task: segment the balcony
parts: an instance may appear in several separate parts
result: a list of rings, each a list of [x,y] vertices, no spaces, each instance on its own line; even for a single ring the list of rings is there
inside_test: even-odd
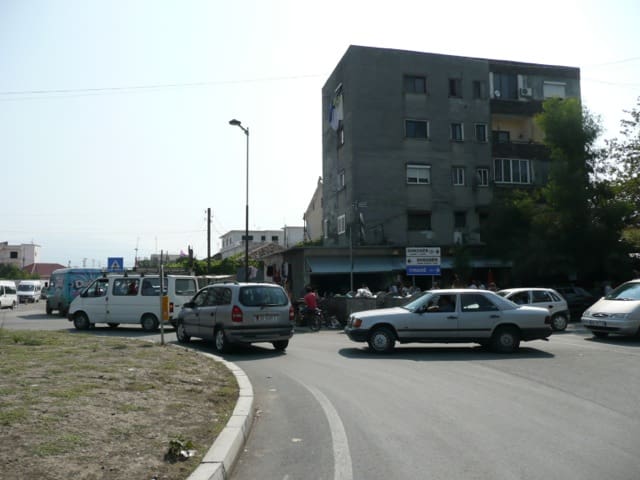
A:
[[[549,157],[549,150],[544,144],[531,142],[516,142],[518,141],[502,142],[494,141],[492,144],[492,156],[502,158],[512,158],[535,159],[544,159]]]

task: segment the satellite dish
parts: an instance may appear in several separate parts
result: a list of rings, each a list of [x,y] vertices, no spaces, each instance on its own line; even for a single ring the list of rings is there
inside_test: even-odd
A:
[[[495,90],[494,93],[494,95],[496,98],[500,98],[501,97],[501,93],[500,90]]]

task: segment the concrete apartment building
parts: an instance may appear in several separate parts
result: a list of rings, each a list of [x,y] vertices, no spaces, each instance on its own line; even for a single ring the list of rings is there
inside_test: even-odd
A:
[[[23,268],[28,265],[40,263],[39,262],[41,246],[32,243],[30,244],[10,245],[7,241],[3,242],[0,242],[0,264],[8,264],[13,265],[19,268]]]
[[[360,253],[375,248],[379,259],[386,256],[396,266],[399,255],[404,261],[404,247],[442,246],[442,268],[452,268],[447,253],[454,244],[482,246],[479,228],[488,215],[491,201],[501,189],[539,185],[546,182],[550,163],[541,132],[534,123],[534,115],[542,111],[542,102],[549,97],[580,97],[580,72],[577,68],[356,46],[350,46],[323,87],[323,234],[325,247],[353,247]],[[472,268],[491,268],[492,260],[474,256]],[[313,258],[307,258],[307,265],[315,263]]]

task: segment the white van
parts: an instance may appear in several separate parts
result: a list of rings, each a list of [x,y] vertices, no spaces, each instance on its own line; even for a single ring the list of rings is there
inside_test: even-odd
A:
[[[17,296],[16,285],[14,281],[0,280],[0,308],[5,308],[7,307],[13,309],[17,305],[18,301]]]
[[[42,284],[40,280],[21,280],[18,285],[17,291],[18,301],[20,303],[31,303],[38,302],[41,296],[42,290]]]
[[[160,277],[156,275],[110,275],[98,278],[88,285],[70,304],[67,318],[74,323],[75,328],[82,330],[89,328],[98,323],[105,323],[113,328],[121,324],[140,324],[145,331],[157,331],[162,316],[160,298]],[[196,291],[196,278],[190,276],[169,275],[165,276],[165,291],[169,299],[169,321],[173,323],[173,310],[177,313],[185,302],[189,301]]]

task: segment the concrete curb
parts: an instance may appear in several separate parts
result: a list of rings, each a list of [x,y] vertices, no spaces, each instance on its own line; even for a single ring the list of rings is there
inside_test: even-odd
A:
[[[241,368],[234,364],[214,355],[204,353],[202,354],[222,363],[234,374],[239,386],[239,399],[228,422],[206,454],[200,464],[186,480],[226,480],[230,471],[240,454],[250,431],[253,422],[254,404],[253,388],[246,374]]]

